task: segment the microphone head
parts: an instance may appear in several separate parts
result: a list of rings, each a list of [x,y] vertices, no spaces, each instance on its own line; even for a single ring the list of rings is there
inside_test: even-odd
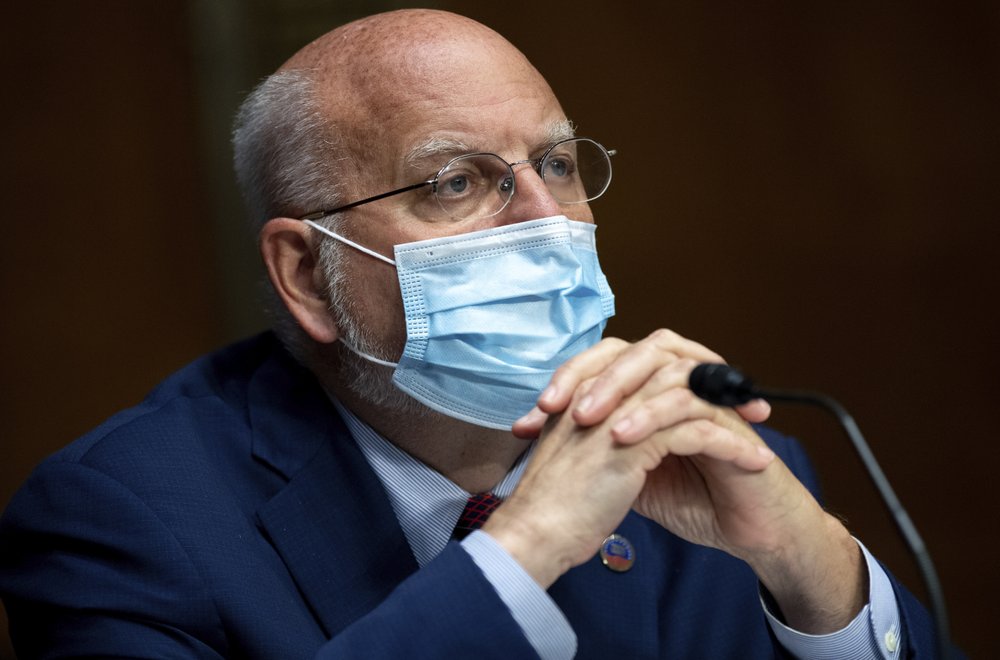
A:
[[[689,388],[699,397],[713,404],[723,406],[734,406],[743,404],[760,397],[755,390],[754,382],[745,376],[738,370],[725,364],[715,363],[703,363],[694,368],[689,377]]]

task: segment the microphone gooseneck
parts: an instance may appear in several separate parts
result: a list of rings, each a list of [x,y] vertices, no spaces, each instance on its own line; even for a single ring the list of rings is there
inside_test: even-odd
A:
[[[740,405],[755,399],[763,399],[773,402],[791,402],[819,406],[834,415],[847,435],[881,497],[906,545],[916,562],[930,598],[937,636],[938,656],[944,660],[951,658],[948,616],[942,589],[927,548],[898,498],[851,415],[835,400],[823,394],[805,391],[760,388],[738,370],[725,364],[703,363],[694,368],[689,377],[689,387],[697,396],[715,405],[728,406]]]

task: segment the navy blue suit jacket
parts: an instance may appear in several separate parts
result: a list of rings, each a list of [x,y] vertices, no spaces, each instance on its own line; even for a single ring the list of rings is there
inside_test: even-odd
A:
[[[0,526],[0,590],[9,614],[12,638],[22,658],[66,656],[306,658],[531,658],[535,654],[498,596],[459,544],[453,543],[429,565],[419,570],[382,487],[312,375],[297,365],[268,333],[197,361],[167,380],[139,405],[116,416],[43,463],[10,503]],[[613,573],[595,559],[568,572],[549,590],[578,634],[580,658],[746,658],[779,656],[758,602],[756,579],[745,565],[720,552],[688,544],[638,515],[630,514],[617,529],[635,545],[637,560],[631,572]],[[934,653],[927,617],[918,604],[898,586],[908,652]],[[802,453],[790,439],[768,433],[767,441],[808,485],[815,481]]]

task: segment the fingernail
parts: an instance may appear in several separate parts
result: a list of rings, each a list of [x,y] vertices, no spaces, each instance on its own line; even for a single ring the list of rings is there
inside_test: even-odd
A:
[[[518,420],[518,423],[524,423],[529,424],[538,421],[541,416],[542,418],[545,414],[536,406],[535,406],[526,414]]]
[[[775,454],[772,450],[765,446],[757,446],[757,452],[762,458],[770,460],[774,458]]]
[[[625,418],[616,423],[612,429],[613,433],[618,435],[622,435],[626,434],[629,429],[632,428],[633,424],[632,420],[629,418]]]
[[[543,391],[539,397],[540,402],[548,403],[552,403],[556,397],[558,393],[557,388],[553,385],[548,385]]]
[[[577,404],[576,409],[577,412],[584,413],[588,412],[593,406],[594,402],[593,397],[589,395],[587,395]]]

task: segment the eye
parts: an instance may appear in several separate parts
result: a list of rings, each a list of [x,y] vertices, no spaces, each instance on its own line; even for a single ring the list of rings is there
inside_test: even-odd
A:
[[[449,178],[445,183],[447,194],[461,194],[467,189],[469,184],[467,176],[459,174]]]
[[[438,196],[444,198],[456,198],[468,195],[474,192],[477,187],[480,183],[481,176],[469,170],[464,169],[460,171],[450,171],[441,176],[438,181],[435,189]]]
[[[433,189],[437,202],[448,217],[459,220],[471,217],[489,217],[502,209],[513,193],[514,184],[510,166],[497,155],[486,153],[475,153],[455,158],[438,174]]]
[[[566,180],[575,175],[576,169],[574,158],[566,154],[556,154],[549,157],[544,164],[544,169],[542,173],[543,178],[551,178],[553,183],[559,180]]]
[[[547,168],[547,173],[560,177],[566,176],[570,170],[570,166],[565,160],[557,159],[549,162]]]
[[[457,159],[450,164],[448,168],[439,175],[435,191],[440,198],[458,198],[473,195],[479,195],[488,183],[489,177],[484,171],[483,163],[479,162],[482,158],[469,156]]]

